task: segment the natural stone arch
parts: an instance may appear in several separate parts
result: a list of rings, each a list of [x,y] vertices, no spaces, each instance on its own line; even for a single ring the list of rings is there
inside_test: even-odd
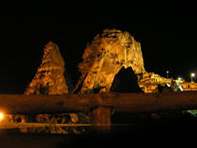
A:
[[[120,70],[123,67],[127,68],[131,67],[136,74],[145,73],[143,58],[141,50],[141,46],[139,42],[135,41],[134,37],[133,37],[127,32],[121,32],[123,31],[112,29],[114,30],[104,30],[102,34],[98,34],[93,40],[91,45],[87,45],[87,47],[84,52],[83,57],[83,62],[79,64],[79,68],[82,74],[75,89],[77,90],[81,84],[80,93],[91,92],[91,91],[95,92],[106,92],[110,91],[111,86],[115,76]]]

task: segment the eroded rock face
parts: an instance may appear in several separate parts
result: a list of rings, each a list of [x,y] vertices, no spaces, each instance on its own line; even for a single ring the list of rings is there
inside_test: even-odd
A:
[[[40,65],[34,78],[27,88],[25,92],[26,95],[35,94],[56,95],[62,95],[68,93],[68,89],[64,76],[64,70],[65,72],[64,64],[64,60],[61,55],[59,49],[59,48],[56,44],[51,41],[45,46],[41,65]],[[38,114],[33,117],[26,116],[29,121],[24,121],[27,122],[45,123],[54,124],[65,124],[74,123],[72,124],[81,123],[89,123],[89,117],[82,113],[64,113],[60,114]],[[78,129],[77,127],[68,127],[54,126],[50,126],[48,127],[29,128],[25,128],[20,132],[37,133],[47,133],[64,134],[73,133],[78,134],[86,131],[84,130],[86,129],[82,128]],[[19,115],[20,119],[24,116]]]
[[[171,85],[171,80],[173,79],[169,79],[161,76],[152,72],[148,72],[141,75],[138,75],[138,83],[141,89],[146,93],[155,93],[159,92],[158,87],[159,86],[165,87],[166,83],[167,84]]]
[[[51,41],[47,43],[44,49],[44,53],[41,64],[37,71],[34,78],[27,88],[25,92],[25,94],[29,95],[30,94],[42,94],[51,95],[64,94],[68,93],[68,89],[65,78],[64,77],[64,70],[65,72],[64,64],[65,66],[64,60],[61,55],[58,45],[57,45]]]
[[[79,68],[82,74],[77,85],[75,90],[82,84],[80,91],[81,93],[95,91],[102,92],[106,92],[110,90],[113,80],[115,76],[123,66],[125,68],[132,67],[135,74],[145,73],[143,58],[141,50],[141,46],[139,42],[135,41],[134,37],[133,37],[127,32],[122,32],[119,30],[112,29],[114,30],[104,30],[102,34],[98,34],[93,40],[91,45],[88,45],[84,52],[83,57],[83,62],[79,64]]]

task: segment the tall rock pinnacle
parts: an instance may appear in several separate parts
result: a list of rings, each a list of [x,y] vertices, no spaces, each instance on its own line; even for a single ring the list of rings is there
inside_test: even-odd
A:
[[[44,52],[44,53],[41,64],[37,71],[34,78],[27,88],[25,92],[25,94],[29,95],[30,94],[44,94],[51,95],[64,94],[68,93],[68,88],[64,77],[65,67],[64,69],[65,64],[60,52],[59,49],[58,45],[57,45],[51,41],[50,41],[45,45]]]

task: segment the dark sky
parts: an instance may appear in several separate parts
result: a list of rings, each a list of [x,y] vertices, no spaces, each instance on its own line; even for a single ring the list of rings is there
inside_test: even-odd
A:
[[[67,73],[70,75],[74,82],[76,82],[79,75],[77,68],[77,64],[81,61],[81,57],[87,44],[91,42],[95,35],[108,28],[112,29],[114,28],[130,32],[134,36],[137,41],[141,42],[143,55],[144,59],[145,67],[148,72],[154,72],[166,77],[166,70],[170,70],[170,76],[174,78],[181,76],[189,80],[189,72],[197,70],[196,45],[197,41],[197,22],[194,8],[186,6],[183,6],[177,9],[154,9],[147,7],[140,7],[134,11],[127,10],[121,13],[111,11],[105,14],[83,13],[68,13],[65,15],[0,15],[0,37],[1,35],[0,44],[0,66],[1,70],[0,75],[0,93],[23,93],[26,87],[33,77],[37,69],[40,64],[43,53],[43,49],[46,43],[51,40],[58,44],[65,61]]]

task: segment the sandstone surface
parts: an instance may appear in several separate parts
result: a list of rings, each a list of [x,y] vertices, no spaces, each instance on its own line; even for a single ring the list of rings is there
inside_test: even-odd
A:
[[[120,70],[122,67],[126,68],[131,67],[135,74],[145,73],[144,63],[140,43],[135,40],[128,32],[121,32],[123,31],[112,29],[114,30],[105,30],[100,34],[97,35],[92,42],[91,45],[87,45],[83,55],[83,60],[78,66],[82,74],[79,80],[75,90],[81,86],[80,93],[88,93],[94,91],[102,92],[106,92],[110,91],[111,86],[115,76]]]
[[[58,45],[54,43],[51,41],[49,41],[46,45],[44,49],[44,53],[41,64],[36,73],[35,76],[32,81],[27,88],[25,92],[25,94],[29,95],[30,94],[36,94],[55,95],[64,94],[68,93],[68,89],[65,78],[64,79],[65,65],[64,60],[60,53]]]

